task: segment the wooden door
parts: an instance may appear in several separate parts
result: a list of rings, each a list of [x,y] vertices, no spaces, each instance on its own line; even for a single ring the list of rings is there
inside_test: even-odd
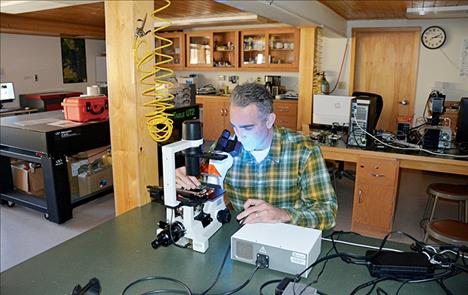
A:
[[[382,112],[376,128],[391,131],[395,131],[398,116],[413,115],[416,89],[416,80],[419,50],[419,38],[420,28],[379,28],[353,29],[353,41],[351,63],[350,94],[354,91],[370,92],[380,94],[384,102]]]

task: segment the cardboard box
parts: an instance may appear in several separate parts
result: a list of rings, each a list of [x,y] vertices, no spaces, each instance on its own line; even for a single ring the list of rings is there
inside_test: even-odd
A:
[[[103,147],[81,152],[77,154],[70,156],[66,156],[67,167],[68,171],[68,176],[70,187],[70,191],[72,195],[77,195],[84,196],[79,190],[78,174],[91,174],[93,169],[94,168],[89,165],[93,166],[93,163],[98,165],[94,165],[95,168],[99,169],[106,166],[111,166],[111,158],[109,150],[109,146],[103,146]],[[97,160],[100,163],[96,163]]]
[[[113,185],[112,166],[107,166],[94,171],[88,174],[79,174],[78,177],[79,195],[84,196],[98,191],[106,188]]]
[[[11,166],[14,186],[18,189],[23,191],[34,195],[40,197],[44,197],[44,180],[43,171],[41,167],[33,168],[34,166],[25,161],[16,161],[11,163]]]

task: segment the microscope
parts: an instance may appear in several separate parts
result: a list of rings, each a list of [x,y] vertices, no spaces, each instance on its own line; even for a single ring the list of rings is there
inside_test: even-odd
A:
[[[209,239],[224,223],[228,223],[231,217],[230,212],[226,207],[224,200],[224,192],[222,185],[225,176],[233,161],[232,154],[221,151],[214,153],[202,153],[201,147],[203,143],[201,122],[194,120],[183,121],[182,130],[182,140],[162,146],[163,170],[163,198],[166,209],[166,221],[160,221],[156,239],[151,244],[155,249],[161,246],[168,246],[173,243],[180,247],[191,247],[194,251],[205,253],[209,246]],[[187,175],[196,176],[201,175],[200,158],[205,158],[209,161],[205,169],[206,182],[196,189],[190,190],[176,188],[175,161],[175,155],[181,151],[185,157],[185,164]]]

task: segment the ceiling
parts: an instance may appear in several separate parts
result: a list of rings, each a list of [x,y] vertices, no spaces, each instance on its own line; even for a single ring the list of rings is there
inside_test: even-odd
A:
[[[407,8],[429,9],[436,7],[468,6],[468,0],[416,0],[398,1],[392,0],[368,1],[350,0],[346,1],[328,0],[317,0],[331,9],[346,20],[395,19],[420,18],[441,18],[436,15],[431,14],[424,17],[423,15],[415,14],[415,16],[408,16],[406,12]],[[438,15],[444,18],[450,18],[450,15]],[[464,17],[468,17],[467,13]]]
[[[1,32],[49,35],[79,35],[87,37],[104,38],[105,34],[104,2],[88,1],[93,3],[40,10],[36,6],[39,1],[1,1],[1,12],[14,11],[15,3],[23,3],[23,7],[16,7],[20,9],[27,9],[33,6],[24,5],[24,2],[34,3],[35,11],[12,14],[2,13],[0,18]],[[468,5],[468,0],[452,0],[444,1],[440,0],[384,1],[351,0],[346,1],[328,0],[317,0],[347,20],[392,19],[407,19],[406,9],[415,7],[462,6]],[[203,18],[223,15],[233,17],[246,13],[238,9],[220,2],[230,2],[223,0],[172,0],[171,6],[158,14],[160,17],[173,20]],[[271,23],[275,21],[259,16],[248,20],[246,24]],[[48,1],[58,3],[55,7],[66,5],[66,1]],[[159,7],[164,1],[156,0],[154,6]],[[174,29],[182,29],[188,26],[184,26],[170,27]],[[212,26],[217,24],[212,22],[204,24]],[[76,33],[81,28],[85,32]],[[72,1],[73,5],[80,1]],[[202,23],[196,26],[203,26]],[[268,0],[273,2],[278,0]]]

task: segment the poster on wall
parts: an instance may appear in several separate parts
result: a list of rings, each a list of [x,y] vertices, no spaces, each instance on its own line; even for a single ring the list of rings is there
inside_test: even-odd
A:
[[[62,69],[63,71],[63,83],[78,83],[87,81],[86,60],[85,43],[85,39],[61,38]]]

